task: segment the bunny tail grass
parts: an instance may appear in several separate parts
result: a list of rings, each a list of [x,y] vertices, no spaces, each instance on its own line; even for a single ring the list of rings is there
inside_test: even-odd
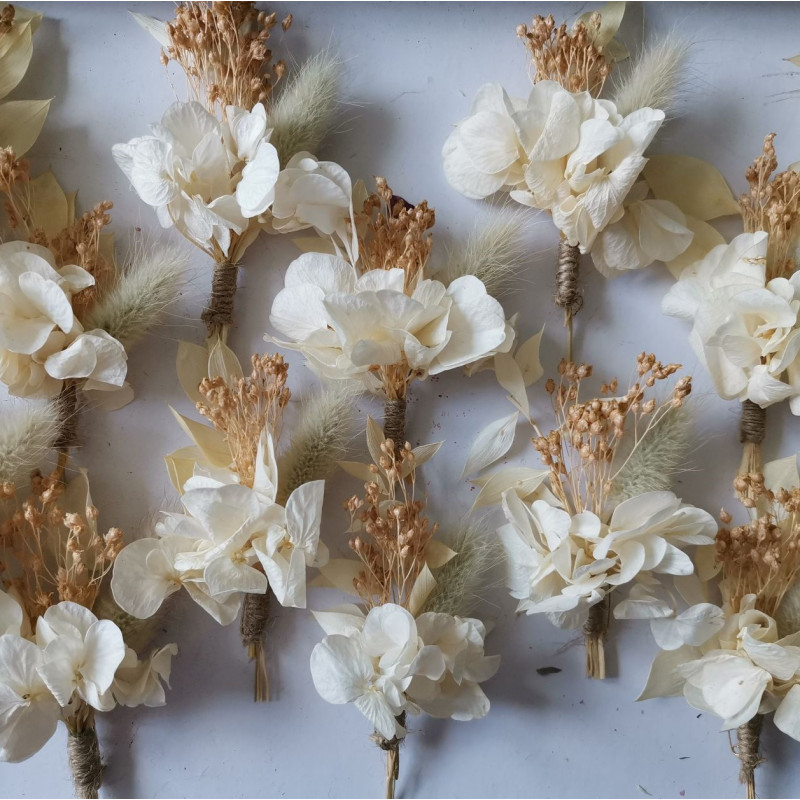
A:
[[[285,503],[292,491],[307,482],[326,478],[331,474],[337,462],[343,458],[348,444],[354,433],[354,403],[362,391],[354,386],[321,390],[304,401],[298,422],[292,434],[290,446],[281,459],[279,475],[285,476],[279,491],[278,502]]]
[[[615,87],[612,98],[621,114],[626,115],[638,109],[647,107],[662,110],[669,116],[674,109],[675,102],[684,78],[684,65],[690,46],[690,42],[673,31],[654,41],[643,50],[626,75]]]
[[[620,501],[648,492],[659,491],[669,491],[672,487],[675,475],[680,471],[693,444],[694,413],[685,406],[669,410],[663,418],[638,444],[614,481],[614,496]]]
[[[148,242],[143,239],[136,239],[127,265],[114,285],[102,296],[91,310],[86,324],[86,328],[101,328],[118,340],[127,348],[145,336],[162,318],[165,311],[178,297],[190,255],[185,247],[159,242]]]
[[[282,167],[298,152],[307,151],[315,153],[323,140],[330,132],[334,123],[337,106],[342,62],[338,55],[325,49],[303,63],[280,93],[270,112],[269,123],[273,130],[269,141],[276,147]]]
[[[496,297],[504,292],[526,263],[528,256],[522,240],[523,224],[522,214],[518,212],[509,212],[501,215],[487,224],[474,229],[464,245],[452,252],[445,270],[446,283],[466,275],[473,275],[483,282],[489,294]]]
[[[487,586],[489,573],[502,559],[501,553],[496,538],[489,535],[488,527],[483,520],[468,520],[463,523],[452,538],[445,543],[457,554],[435,572],[436,586],[427,601],[424,610],[464,617],[470,616],[479,602],[483,590]]]
[[[28,477],[31,472],[39,466],[41,461],[53,446],[59,434],[58,419],[51,406],[46,404],[9,404],[2,414],[2,425],[0,425],[0,483],[9,483],[16,484]]]

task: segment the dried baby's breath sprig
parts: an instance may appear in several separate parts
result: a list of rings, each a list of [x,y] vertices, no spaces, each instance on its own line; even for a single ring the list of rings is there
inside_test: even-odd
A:
[[[774,146],[775,133],[765,136],[763,150],[746,172],[749,190],[739,197],[746,232],[765,231],[769,234],[767,260],[767,280],[779,277],[789,278],[795,271],[797,266],[794,259],[794,253],[800,232],[800,173],[791,169],[776,173],[778,164]]]
[[[601,48],[595,44],[595,34],[600,28],[602,22],[600,12],[594,12],[587,23],[579,21],[570,30],[565,23],[556,28],[553,16],[535,16],[530,26],[523,24],[517,26],[517,34],[529,52],[535,69],[534,81],[553,80],[569,91],[574,92],[588,91],[595,97],[599,96],[612,69],[613,61],[605,57]]]
[[[252,487],[255,473],[255,463],[258,446],[262,431],[269,430],[277,440],[282,412],[290,398],[290,391],[286,385],[289,367],[281,355],[255,354],[251,357],[251,372],[249,376],[236,379],[232,386],[222,376],[202,379],[199,390],[205,401],[197,403],[197,410],[212,423],[215,428],[224,434],[232,455],[234,466],[242,484]]]
[[[65,489],[60,470],[48,475],[35,471],[31,480],[32,495],[17,506],[17,493],[13,484],[3,484],[1,497],[6,508],[5,518],[0,525],[0,548],[14,563],[2,565],[8,577],[4,581],[5,587],[15,590],[31,620],[35,621],[49,606],[62,601],[71,601],[91,609],[104,578],[124,544],[122,531],[112,527],[104,536],[97,533],[98,510],[90,505],[81,513],[64,511],[61,502]]]
[[[160,56],[164,65],[174,60],[185,73],[191,90],[196,100],[206,106],[211,113],[219,113],[224,117],[228,105],[249,109],[259,102],[269,104],[274,87],[287,70],[283,61],[272,62],[272,52],[267,45],[273,29],[278,23],[277,14],[257,10],[255,2],[190,2],[177,5],[175,20],[166,25],[169,44]],[[290,27],[292,18],[289,14],[280,25],[284,32]]]
[[[415,498],[416,475],[415,458],[409,443],[398,449],[390,438],[382,441],[380,463],[371,465],[370,469],[375,475],[382,474],[386,480],[383,491],[377,481],[365,484],[364,497],[353,496],[344,505],[351,517],[351,530],[358,532],[349,542],[351,547],[365,567],[354,582],[355,589],[368,608],[394,603],[407,608],[410,600],[411,591],[425,564],[426,547],[438,530],[438,524],[430,522],[424,514],[425,502]]]
[[[733,609],[738,609],[742,598],[750,594],[756,595],[756,607],[774,618],[785,596],[800,575],[800,487],[772,490],[765,487],[763,473],[738,474],[734,482],[734,488],[741,503],[746,509],[755,509],[759,516],[745,524],[731,528],[722,527],[716,536],[716,556],[723,569],[723,594]],[[730,522],[730,514],[722,517]]]
[[[613,496],[615,482],[642,445],[672,409],[680,408],[691,391],[691,377],[686,376],[677,380],[667,398],[662,400],[647,395],[656,384],[668,379],[680,369],[680,364],[663,364],[652,355],[643,352],[637,358],[637,379],[622,397],[580,399],[581,382],[592,375],[592,365],[562,361],[559,367],[560,383],[548,379],[545,390],[551,395],[557,426],[547,434],[538,436],[532,441],[543,462],[551,471],[551,488],[571,516],[588,510],[604,519],[608,500]],[[627,433],[632,427],[633,443],[620,465],[617,455],[623,453],[622,445]],[[617,394],[617,384],[616,380],[602,387],[604,394]]]

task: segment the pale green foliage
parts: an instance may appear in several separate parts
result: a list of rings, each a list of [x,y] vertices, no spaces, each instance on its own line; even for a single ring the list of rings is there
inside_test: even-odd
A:
[[[614,497],[620,501],[646,492],[671,490],[675,475],[684,468],[687,456],[692,446],[693,416],[685,405],[670,410],[661,420],[639,443],[614,481]]]
[[[612,99],[621,114],[626,115],[638,109],[646,107],[663,110],[668,116],[673,109],[679,89],[684,79],[684,65],[690,46],[689,41],[673,32],[654,41],[646,47],[633,64],[625,76],[616,83]]]
[[[127,348],[145,336],[162,318],[165,311],[178,297],[189,258],[186,247],[160,242],[147,243],[140,240],[134,244],[133,252],[126,267],[115,283],[98,301],[92,308],[85,323],[86,329],[101,328],[117,339]]]
[[[292,432],[290,446],[280,460],[279,469],[280,483],[279,502],[284,503],[293,490],[310,481],[324,479],[330,475],[338,461],[344,457],[348,443],[354,434],[354,403],[360,392],[359,388],[338,388],[322,390],[305,401],[298,421]]]
[[[294,154],[303,151],[315,153],[323,140],[330,132],[333,127],[338,100],[341,59],[332,52],[325,50],[308,59],[294,74],[280,92],[270,111],[269,123],[273,130],[269,141],[277,148],[281,165],[285,166]]]
[[[26,481],[30,473],[39,466],[58,436],[58,415],[53,406],[49,405],[7,403],[0,418],[0,482],[10,482],[18,485]]]
[[[782,637],[797,633],[800,629],[800,581],[794,583],[784,596],[778,609],[776,616],[776,620],[778,627],[778,635]]]
[[[473,275],[483,282],[489,294],[496,297],[504,291],[526,263],[529,257],[522,240],[523,220],[520,213],[509,213],[501,215],[486,225],[475,228],[463,246],[452,252],[445,270],[445,282],[448,283],[465,275]]]
[[[146,619],[139,619],[122,610],[115,601],[106,585],[98,596],[92,610],[98,618],[110,620],[115,623],[122,633],[125,644],[140,654],[147,650],[156,636],[158,629],[165,617],[170,604],[169,597],[154,615]]]
[[[435,571],[436,586],[426,602],[423,610],[465,617],[471,615],[480,601],[482,593],[488,585],[489,573],[502,559],[498,538],[489,534],[483,521],[469,520],[462,523],[455,535],[449,540],[443,538],[443,542],[458,554],[443,566]]]

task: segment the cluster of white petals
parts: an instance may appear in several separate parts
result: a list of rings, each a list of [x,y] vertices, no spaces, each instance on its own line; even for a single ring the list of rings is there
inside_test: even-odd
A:
[[[578,628],[586,621],[590,608],[598,603],[614,588],[628,584],[644,574],[690,575],[694,570],[693,563],[682,546],[712,544],[718,527],[707,512],[683,503],[672,492],[651,492],[636,496],[618,504],[607,523],[589,511],[572,515],[542,499],[526,505],[513,490],[503,493],[503,509],[508,523],[497,531],[507,557],[508,583],[512,596],[519,600],[518,610],[529,614],[544,613],[559,627]]]
[[[302,352],[313,369],[325,378],[361,380],[369,390],[377,391],[380,384],[373,372],[374,367],[406,363],[421,376],[436,374],[473,363],[494,352],[506,342],[508,332],[504,313],[500,303],[488,294],[482,282],[473,276],[458,277],[447,286],[437,280],[423,279],[409,295],[404,292],[404,271],[399,268],[369,271],[360,276],[354,266],[344,259],[328,254],[306,253],[291,263],[285,277],[285,286],[275,298],[270,315],[271,325],[288,339],[275,343]]]
[[[469,198],[480,199],[503,190],[521,204],[548,211],[568,244],[592,253],[596,266],[606,274],[640,268],[658,260],[671,260],[688,247],[693,236],[681,211],[671,203],[646,199],[645,187],[636,184],[647,160],[643,155],[665,118],[663,111],[641,108],[623,117],[611,101],[593,98],[588,92],[571,93],[552,80],[536,82],[526,100],[511,98],[499,84],[487,84],[478,91],[469,116],[458,124],[443,147],[444,170],[450,185]]]
[[[163,227],[175,227],[190,240],[205,249],[218,248],[223,255],[229,254],[232,233],[241,234],[248,226],[249,219],[258,217],[268,210],[275,198],[275,187],[280,169],[278,153],[270,141],[266,110],[260,102],[250,111],[230,106],[226,110],[226,122],[222,122],[196,102],[175,102],[165,113],[160,124],[151,125],[151,135],[136,138],[113,147],[114,158],[142,200],[154,208]]]
[[[140,619],[152,616],[169,595],[184,587],[192,599],[221,624],[228,625],[236,618],[245,593],[264,594],[270,586],[281,605],[304,608],[306,604],[306,567],[323,565],[328,559],[327,547],[319,541],[324,481],[312,481],[301,486],[290,495],[284,508],[275,501],[277,489],[277,469],[272,437],[265,433],[260,440],[253,488],[238,483],[237,475],[227,470],[195,467],[195,475],[186,482],[181,500],[186,513],[168,513],[156,526],[156,537],[140,539],[126,546],[115,561],[111,586],[116,602],[128,613]]]
[[[788,399],[792,412],[800,416],[800,271],[790,277],[766,280],[767,232],[742,233],[729,243],[716,246],[700,261],[686,268],[665,297],[662,308],[666,313],[692,322],[691,345],[708,370],[719,396],[727,399],[749,400],[763,407]]]
[[[403,737],[406,731],[397,719],[400,714],[425,712],[435,717],[468,720],[485,716],[490,708],[488,699],[478,684],[492,677],[499,667],[499,656],[484,656],[485,627],[477,620],[430,612],[415,617],[402,606],[389,603],[371,609],[366,616],[357,606],[349,605],[324,612],[315,612],[315,616],[327,635],[314,649],[311,656],[311,671],[315,687],[324,700],[336,704],[353,703],[384,738]]]
[[[723,720],[723,729],[730,730],[748,722],[757,714],[774,713],[775,726],[800,742],[800,632],[779,639],[776,620],[755,608],[756,595],[747,595],[742,600],[737,614],[706,603],[693,606],[683,613],[680,627],[672,627],[675,634],[669,641],[660,643],[664,650],[655,660],[645,689],[640,699],[683,694],[693,708],[714,714]]]
[[[127,356],[121,343],[101,329],[85,331],[73,311],[72,296],[94,285],[94,277],[80,267],[70,264],[57,270],[53,255],[47,248],[23,242],[10,242],[0,245],[0,379],[15,396],[50,398],[58,394],[67,379],[83,380],[83,389],[115,390],[123,387],[127,369]]]
[[[117,703],[127,706],[159,706],[166,702],[162,682],[168,683],[172,656],[178,652],[174,644],[155,651],[147,661],[140,661],[133,650],[126,647],[120,629],[110,620],[100,620],[85,607],[66,601],[50,607],[38,619],[33,634],[21,607],[11,595],[0,592],[0,761],[18,762],[28,758],[41,749],[54,733],[58,720],[68,715],[70,706],[79,699],[98,711],[110,711]]]

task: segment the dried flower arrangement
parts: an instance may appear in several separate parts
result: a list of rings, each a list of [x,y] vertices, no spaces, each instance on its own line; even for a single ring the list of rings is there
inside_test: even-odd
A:
[[[800,174],[792,168],[778,173],[772,133],[764,139],[763,151],[745,173],[749,189],[739,200],[745,231],[727,243],[717,234],[718,243],[704,255],[686,264],[662,303],[665,313],[692,321],[690,341],[721,398],[741,401],[740,440],[745,448],[734,488],[750,519],[745,524],[727,528],[733,517],[725,511],[716,538],[715,560],[704,571],[707,581],[720,571],[721,607],[709,602],[707,586],[686,596],[687,609],[653,625],[654,637],[664,651],[656,660],[642,698],[683,693],[691,705],[722,717],[724,730],[737,729],[737,755],[741,762],[740,778],[750,798],[755,797],[755,770],[764,760],[759,748],[764,715],[774,712],[775,726],[797,740],[800,736],[797,724],[795,674],[800,664],[796,642],[800,624],[791,601],[797,586],[798,493],[800,485],[795,456],[763,464],[762,445],[766,432],[767,408],[787,400],[791,414],[800,414],[800,276],[796,260],[800,229]],[[718,185],[705,191],[731,203],[728,187]]]
[[[491,423],[479,433],[467,459],[466,474],[485,468],[510,449],[521,411],[534,430],[532,442],[546,469],[508,466],[476,480],[481,487],[475,506],[501,504],[507,523],[498,532],[507,557],[508,585],[521,613],[545,613],[556,626],[585,631],[587,677],[604,679],[606,673],[604,643],[612,613],[612,593],[627,589],[630,599],[659,585],[660,576],[684,576],[693,573],[693,563],[684,550],[687,546],[712,543],[716,525],[708,513],[684,503],[670,490],[673,477],[685,466],[689,425],[684,403],[691,390],[691,377],[675,379],[671,389],[659,397],[657,386],[672,380],[680,365],[660,363],[652,354],[641,353],[637,359],[637,377],[627,391],[620,396],[616,380],[602,386],[600,396],[584,398],[585,384],[592,376],[592,366],[561,361],[558,384],[550,378],[545,385],[552,402],[556,427],[544,433],[530,417],[523,383],[510,398],[518,410],[509,417]],[[637,606],[625,598],[613,610],[614,618],[632,618]]]
[[[139,15],[134,17],[162,46],[161,63],[174,62],[186,75],[191,101],[172,104],[151,134],[113,147],[115,159],[142,200],[155,208],[162,226],[174,228],[215,262],[210,296],[202,316],[207,328],[206,348],[180,343],[177,368],[184,389],[213,423],[214,431],[179,416],[179,421],[190,437],[210,445],[211,450],[167,457],[171,475],[190,515],[197,496],[185,480],[225,467],[223,482],[240,484],[226,493],[249,492],[260,501],[248,508],[260,522],[291,501],[285,513],[310,515],[302,525],[317,525],[323,479],[341,456],[348,430],[349,404],[326,392],[306,403],[296,438],[283,455],[292,466],[268,486],[256,482],[267,478],[264,463],[275,469],[273,447],[277,443],[280,401],[267,397],[286,376],[280,357],[254,357],[252,375],[246,379],[227,341],[233,315],[238,269],[246,250],[260,234],[313,229],[326,236],[344,227],[350,208],[350,179],[337,164],[319,161],[308,151],[315,150],[334,125],[341,62],[326,50],[307,60],[290,77],[283,61],[274,61],[269,41],[278,23],[276,14],[257,10],[254,2],[217,3],[191,2],[178,4],[174,21],[166,23]],[[310,542],[300,544],[291,537],[310,534],[293,516],[285,546],[270,539],[270,555],[258,561],[252,548],[233,548],[257,568],[210,577],[232,559],[209,552],[192,560],[170,551],[168,558],[173,590],[182,584],[219,621],[228,625],[241,605],[241,635],[255,666],[256,701],[269,699],[263,639],[268,616],[268,584],[282,605],[305,606],[305,568],[299,555],[307,544],[308,564],[314,563],[318,526]],[[159,607],[165,592],[157,588],[147,602],[130,594],[132,570],[147,568],[156,584],[165,577],[160,558],[148,558],[142,544],[115,576],[118,598],[135,616],[149,615]],[[233,531],[215,529],[209,520],[202,538],[213,543]],[[298,544],[289,575],[274,567]],[[317,200],[323,183],[328,204],[321,218]],[[283,32],[290,30],[291,14],[279,24]],[[302,438],[319,434],[319,442]]]
[[[358,598],[359,605],[347,604],[313,614],[327,636],[311,652],[311,670],[315,686],[322,698],[333,704],[353,703],[374,727],[373,741],[387,754],[386,796],[393,799],[399,774],[399,751],[407,733],[407,715],[425,713],[435,717],[466,721],[487,715],[490,703],[479,684],[496,674],[500,657],[484,654],[485,624],[470,615],[483,578],[493,556],[477,530],[466,528],[456,542],[458,553],[438,539],[439,527],[426,516],[426,505],[417,490],[417,468],[435,455],[441,444],[399,447],[368,417],[367,440],[372,464],[348,464],[348,470],[364,477],[364,496],[355,495],[344,504],[350,518],[349,545],[357,559],[333,559],[322,568],[323,580],[316,583],[331,586]]]
[[[558,249],[555,302],[564,312],[568,335],[567,359],[572,361],[573,319],[584,303],[579,277],[580,253],[591,253],[596,268],[606,276],[644,267],[656,261],[672,262],[689,247],[694,235],[693,221],[672,202],[652,195],[643,156],[675,102],[688,45],[674,33],[648,45],[606,99],[600,99],[610,75],[629,54],[615,37],[625,10],[625,2],[609,2],[598,11],[583,13],[570,29],[566,24],[556,26],[553,17],[535,16],[531,25],[519,25],[516,32],[531,56],[533,87],[527,100],[510,97],[499,84],[486,84],[478,91],[469,117],[459,122],[442,149],[445,174],[451,186],[470,199],[482,199],[503,191],[519,204],[549,212],[561,236]]]
[[[60,719],[67,726],[70,763],[77,797],[97,797],[104,771],[93,717],[121,705],[163,705],[175,645],[166,645],[141,661],[131,644],[149,638],[147,631],[133,631],[121,621],[105,618],[104,581],[122,547],[124,535],[116,527],[101,535],[85,469],[69,477],[70,451],[77,442],[77,416],[90,397],[89,410],[120,407],[133,397],[126,382],[127,348],[149,332],[178,293],[186,257],[172,248],[137,247],[123,270],[117,268],[112,239],[107,232],[111,202],[103,202],[76,219],[74,195],[66,195],[51,172],[33,178],[24,155],[40,131],[48,105],[11,100],[0,108],[0,114],[13,113],[4,123],[0,161],[0,191],[4,200],[5,241],[0,248],[0,379],[11,394],[28,400],[23,404],[6,403],[0,440],[0,693],[4,699],[0,723],[0,760],[16,762],[32,757],[51,738]],[[42,16],[8,6],[0,13],[0,73],[6,93],[22,78],[31,56],[31,36]],[[38,469],[56,450],[57,466],[45,475]]]

